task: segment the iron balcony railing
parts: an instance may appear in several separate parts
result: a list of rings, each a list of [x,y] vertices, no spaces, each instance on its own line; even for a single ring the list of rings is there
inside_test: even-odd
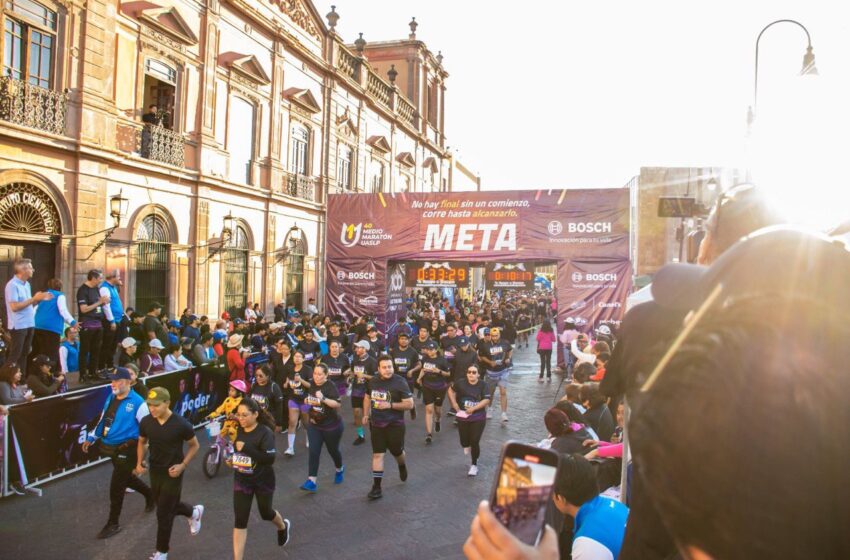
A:
[[[183,168],[185,164],[185,155],[184,140],[181,134],[159,125],[146,124],[140,131],[140,146],[139,153],[145,158]]]
[[[315,202],[315,181],[313,177],[293,173],[289,173],[284,177],[283,193],[290,196],[312,202]]]
[[[40,130],[58,135],[64,135],[65,131],[68,100],[68,93],[56,91],[38,86],[7,76],[1,76],[0,81],[0,119],[19,125]]]

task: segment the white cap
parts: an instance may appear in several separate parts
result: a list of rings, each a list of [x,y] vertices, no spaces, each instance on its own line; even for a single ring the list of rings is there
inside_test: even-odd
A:
[[[162,343],[159,339],[154,339],[149,343],[149,347],[154,348],[160,349],[164,349],[164,347]]]
[[[121,346],[125,349],[138,345],[138,343],[135,339],[131,337],[127,337],[121,341]]]

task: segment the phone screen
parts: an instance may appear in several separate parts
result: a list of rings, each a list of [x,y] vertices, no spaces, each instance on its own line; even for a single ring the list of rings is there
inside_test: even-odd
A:
[[[545,512],[551,499],[553,486],[557,471],[557,466],[544,464],[538,455],[510,456],[506,453],[502,460],[491,508],[496,517],[522,542],[532,545],[536,543],[544,523]]]

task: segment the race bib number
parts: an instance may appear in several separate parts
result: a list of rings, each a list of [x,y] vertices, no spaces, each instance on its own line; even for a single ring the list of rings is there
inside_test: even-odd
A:
[[[341,368],[337,368],[329,367],[328,370],[329,376],[334,377],[338,377],[342,375],[342,371]]]
[[[314,354],[312,353],[306,353],[308,354],[304,354],[304,361],[310,361],[314,358]]]
[[[384,390],[372,390],[370,394],[370,398],[372,402],[372,408],[378,408],[377,405],[380,402],[390,402],[391,398],[389,392]]]
[[[231,458],[232,462],[233,468],[237,471],[244,474],[253,474],[253,461],[250,456],[245,455],[237,453],[234,453]]]
[[[320,406],[322,401],[318,398],[314,396],[309,396],[305,399],[305,403],[312,406]]]

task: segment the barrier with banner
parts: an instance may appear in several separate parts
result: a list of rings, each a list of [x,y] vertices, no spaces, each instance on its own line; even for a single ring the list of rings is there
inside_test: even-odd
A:
[[[106,400],[111,390],[109,385],[100,385],[40,399],[27,403],[10,406],[2,442],[2,497],[10,494],[10,484],[19,482],[24,486],[34,486],[97,464],[105,460],[98,455],[95,446],[87,453],[82,452],[82,444],[98,424]],[[204,366],[154,375],[142,380],[148,388],[163,387],[170,392],[172,411],[190,420],[196,428],[206,424],[205,417],[217,407],[228,395],[229,373],[226,367]],[[254,370],[267,360],[265,354],[254,354],[247,359],[246,376],[249,383],[253,381]]]

